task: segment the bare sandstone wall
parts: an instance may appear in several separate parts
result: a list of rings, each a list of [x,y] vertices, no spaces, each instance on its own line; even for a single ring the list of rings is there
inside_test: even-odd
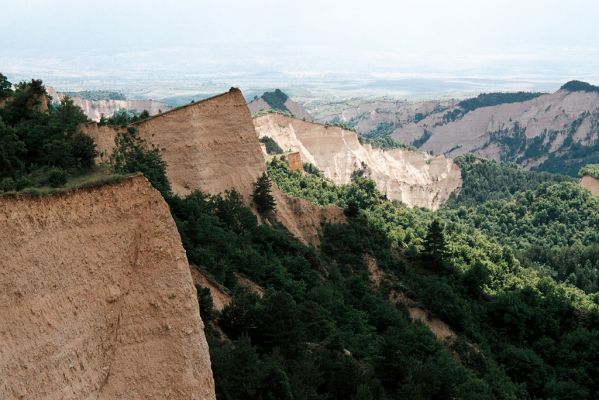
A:
[[[0,399],[215,399],[215,393],[207,344],[186,257],[177,229],[164,200],[144,177],[138,176],[116,184],[37,198],[0,198],[0,377]]]
[[[423,152],[400,149],[384,150],[372,148],[369,144],[362,144],[355,133],[336,127],[329,127],[272,113],[254,119],[254,124],[260,137],[269,136],[285,151],[298,151],[301,155],[302,161],[311,163],[323,171],[325,176],[338,184],[349,184],[353,172],[359,169],[366,168],[368,174],[377,184],[378,189],[392,199],[399,200],[410,206],[416,206],[437,209],[448,200],[451,194],[461,187],[462,182],[460,169],[452,160],[444,157],[433,157]]]
[[[248,199],[253,190],[253,184],[265,170],[264,159],[251,121],[251,117],[244,98],[240,90],[232,89],[227,93],[164,113],[136,124],[141,138],[160,149],[163,158],[168,164],[167,173],[174,192],[185,195],[196,189],[215,194],[234,188]]]
[[[585,188],[589,190],[590,190],[593,195],[599,196],[599,180],[593,177],[586,175],[580,179],[580,185]]]

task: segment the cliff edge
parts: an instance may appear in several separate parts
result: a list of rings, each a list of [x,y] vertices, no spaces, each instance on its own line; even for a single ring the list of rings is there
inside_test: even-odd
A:
[[[392,199],[401,201],[409,206],[416,206],[436,210],[449,199],[450,195],[461,187],[462,182],[460,169],[452,160],[444,157],[433,157],[423,152],[401,149],[382,150],[360,142],[356,133],[335,126],[331,127],[320,124],[303,121],[280,114],[273,113],[254,118],[254,125],[260,137],[270,136],[284,151],[292,150],[300,152],[303,161],[311,163],[321,170],[325,177],[337,184],[350,184],[352,174],[361,168],[376,182],[378,189]]]
[[[215,395],[208,348],[184,249],[166,202],[144,177],[138,176],[119,183],[43,197],[0,197],[0,317],[0,399],[214,399]]]

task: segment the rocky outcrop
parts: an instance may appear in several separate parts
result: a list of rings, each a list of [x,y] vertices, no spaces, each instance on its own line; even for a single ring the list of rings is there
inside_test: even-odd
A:
[[[311,163],[320,169],[327,178],[338,184],[350,183],[352,174],[356,171],[362,169],[376,182],[380,191],[387,194],[389,198],[399,200],[410,206],[416,206],[437,209],[461,186],[461,174],[458,166],[450,159],[443,157],[432,157],[425,153],[402,149],[384,150],[372,148],[369,144],[361,144],[356,133],[341,128],[302,121],[279,114],[268,114],[254,119],[254,124],[260,137],[269,136],[285,151],[299,151],[303,162]]]
[[[170,110],[172,108],[166,104],[158,101],[150,100],[90,100],[76,96],[71,97],[74,104],[82,109],[85,114],[90,120],[99,122],[103,114],[107,118],[112,116],[118,111],[123,110],[132,111],[140,113],[145,110],[151,115],[153,115]],[[64,94],[57,92],[53,87],[46,87],[48,94],[52,97],[54,101],[60,102],[65,96]]]
[[[215,399],[215,393],[207,344],[185,253],[167,204],[145,178],[138,176],[119,183],[43,197],[0,197],[0,360],[0,399]]]
[[[580,180],[580,185],[585,188],[591,191],[592,195],[599,196],[599,179],[597,179],[591,176],[587,175],[584,175]]]

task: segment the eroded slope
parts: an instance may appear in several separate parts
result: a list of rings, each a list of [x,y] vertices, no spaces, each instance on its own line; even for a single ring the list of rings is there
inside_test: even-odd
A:
[[[338,127],[329,127],[292,118],[279,114],[268,114],[254,119],[254,124],[260,137],[269,136],[285,151],[292,150],[300,152],[304,162],[310,162],[324,172],[324,176],[339,184],[350,183],[352,174],[356,171],[362,169],[377,183],[378,188],[392,199],[399,200],[409,205],[437,209],[461,186],[461,176],[459,168],[452,160],[444,157],[432,157],[425,153],[401,149],[386,150],[376,149],[369,145],[360,143],[356,134]]]
[[[116,184],[39,198],[0,198],[0,377],[0,399],[215,399],[214,387],[207,344],[185,253],[167,204],[143,177],[135,177]]]
[[[454,157],[469,152],[473,152],[494,160],[511,161],[530,167],[540,166],[552,157],[566,155],[574,149],[596,146],[599,139],[599,94],[594,92],[570,91],[562,89],[554,93],[543,95],[527,101],[478,108],[454,119],[450,115],[453,110],[445,111],[433,114],[418,122],[406,125],[395,130],[392,136],[406,143],[417,143],[421,149]],[[558,172],[554,163],[541,169]],[[580,167],[574,167],[576,173]]]

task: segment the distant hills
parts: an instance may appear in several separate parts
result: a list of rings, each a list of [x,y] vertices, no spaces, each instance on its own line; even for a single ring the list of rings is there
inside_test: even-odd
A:
[[[363,112],[356,112],[354,107],[327,114],[327,119],[348,123],[366,136],[390,136],[402,142],[433,153],[454,157],[471,152],[494,160],[517,163],[531,169],[563,173],[573,176],[586,164],[599,162],[599,87],[581,81],[572,81],[565,84],[556,93],[485,93],[473,98],[460,101],[443,101],[419,103],[391,102],[380,102],[368,109],[364,103],[359,106]]]

